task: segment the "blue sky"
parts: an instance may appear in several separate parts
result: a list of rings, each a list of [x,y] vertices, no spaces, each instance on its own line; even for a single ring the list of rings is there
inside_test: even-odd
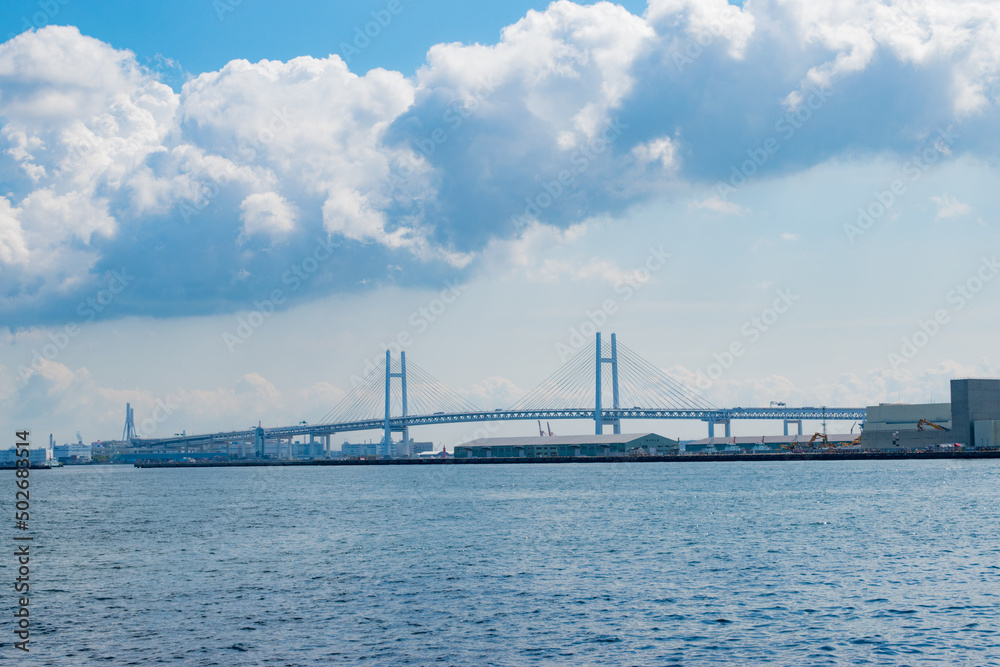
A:
[[[418,0],[400,0],[401,10],[384,19],[389,0],[336,1],[294,0],[280,4],[233,0],[177,0],[167,3],[139,4],[123,0],[92,3],[75,0],[48,2],[13,0],[5,3],[0,34],[6,38],[23,32],[26,25],[40,28],[50,24],[77,26],[83,33],[135,53],[141,63],[171,71],[157,60],[158,56],[175,61],[182,71],[196,74],[218,69],[233,59],[262,60],[286,60],[305,55],[321,58],[334,53],[349,57],[351,70],[360,74],[377,67],[412,74],[423,62],[427,49],[434,44],[451,42],[492,43],[498,40],[500,29],[519,20],[529,9],[543,10],[547,3],[519,1],[471,5],[460,1],[422,2]],[[355,47],[356,29],[362,30],[375,18],[387,24],[356,54],[343,46]],[[619,3],[634,13],[643,13],[645,3],[635,1]],[[171,77],[171,86],[181,82]]]
[[[944,399],[949,377],[998,374],[993,343],[1000,281],[991,282],[996,233],[998,10],[977,4],[853,1],[830,6],[789,0],[734,5],[726,2],[514,3],[476,7],[450,2],[296,3],[282,6],[208,1],[147,5],[51,1],[6,3],[1,22],[0,69],[0,303],[4,318],[0,400],[9,423],[94,439],[118,435],[125,400],[142,416],[167,399],[177,406],[156,432],[193,431],[317,420],[352,386],[350,380],[402,333],[419,364],[486,409],[508,405],[560,366],[564,343],[610,298],[618,307],[604,328],[720,405],[789,404],[863,405],[883,401]],[[462,294],[433,322],[410,319],[453,283]],[[623,288],[644,265],[653,248],[671,258],[625,300]],[[764,331],[751,323],[787,292],[795,295],[792,307]],[[734,341],[747,348],[718,378],[706,378]],[[908,357],[907,346],[942,311],[945,321]],[[653,425],[666,435],[700,435],[703,424]],[[468,433],[430,428],[425,435],[453,445]],[[242,320],[260,318],[251,335],[232,343]],[[746,433],[773,432],[774,424],[747,424]],[[501,432],[532,432],[531,425],[508,425]]]

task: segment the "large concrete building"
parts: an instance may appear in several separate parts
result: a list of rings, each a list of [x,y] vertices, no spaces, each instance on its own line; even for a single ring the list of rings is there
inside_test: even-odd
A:
[[[861,446],[865,449],[922,449],[948,442],[954,442],[951,432],[952,422],[952,408],[950,403],[933,403],[931,404],[883,404],[867,407],[865,425],[862,434]]]
[[[480,438],[455,447],[454,455],[455,459],[468,458],[526,458],[616,456],[670,454],[678,451],[678,442],[653,433],[567,436]]]
[[[984,436],[995,431],[1000,420],[1000,379],[966,379],[951,381],[953,433],[956,441],[967,445],[978,446],[976,442],[980,435]],[[991,444],[985,444],[982,446],[997,446],[995,441]]]
[[[860,445],[865,449],[922,449],[959,444],[965,447],[1000,447],[1000,379],[957,379],[951,381],[951,403],[925,404],[884,404],[868,407],[866,420]]]
[[[68,443],[61,445],[56,445],[53,447],[52,458],[61,463],[78,463],[89,462],[92,457],[92,445],[82,443]]]
[[[867,407],[866,414],[866,430],[873,431],[918,430],[918,423],[922,420],[936,424],[950,430],[952,426],[952,412],[950,403],[932,403],[928,404],[883,404]]]

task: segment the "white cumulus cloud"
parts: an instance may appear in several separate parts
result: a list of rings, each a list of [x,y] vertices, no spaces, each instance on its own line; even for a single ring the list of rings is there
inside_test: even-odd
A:
[[[794,149],[785,149],[785,137],[770,131],[787,111],[802,105],[811,86],[834,89],[828,105],[842,105],[839,119],[810,120],[809,123],[852,122],[851,110],[902,100],[893,113],[913,113],[898,126],[938,121],[961,123],[973,115],[986,121],[962,133],[961,150],[977,150],[977,131],[987,139],[996,113],[997,77],[1000,71],[1000,4],[983,2],[844,0],[826,4],[806,0],[760,0],[737,7],[723,0],[652,0],[642,17],[606,1],[583,6],[567,0],[531,12],[502,30],[496,44],[435,44],[414,76],[376,68],[359,77],[337,56],[280,61],[235,60],[187,81],[178,94],[158,80],[131,52],[81,34],[76,27],[50,26],[0,43],[0,167],[7,178],[0,194],[0,305],[28,320],[60,309],[91,292],[107,270],[141,256],[140,277],[119,305],[140,312],[237,307],[281,277],[273,272],[313,251],[304,243],[346,241],[325,277],[311,282],[298,295],[335,291],[358,282],[388,280],[385,267],[401,267],[391,279],[420,283],[432,270],[489,263],[502,255],[495,244],[517,238],[531,221],[562,231],[654,196],[690,192],[690,186],[729,177],[718,172],[762,140],[761,131],[783,138],[758,174],[812,165],[844,152],[898,150],[897,137],[883,137],[879,127],[856,138],[836,127],[821,140],[797,131]],[[689,206],[734,216],[745,209],[714,196]],[[939,220],[970,212],[947,195],[937,201]],[[679,70],[670,55],[694,43],[700,61]],[[880,68],[917,72],[887,88]],[[214,276],[242,276],[220,292],[210,283]]]
[[[286,200],[279,194],[272,192],[250,194],[241,203],[242,218],[246,232],[250,234],[264,233],[270,235],[280,235],[291,231],[295,225],[295,212]]]

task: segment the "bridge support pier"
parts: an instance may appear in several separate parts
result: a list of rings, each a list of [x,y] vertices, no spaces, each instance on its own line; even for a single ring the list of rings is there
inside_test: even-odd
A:
[[[788,437],[789,433],[789,425],[793,424],[797,425],[798,431],[798,435],[803,435],[803,425],[801,419],[783,419],[783,434]]]
[[[708,437],[711,438],[715,437],[715,425],[718,424],[724,425],[724,434],[726,438],[731,437],[731,423],[729,419],[718,419],[710,418],[707,420],[708,424]]]

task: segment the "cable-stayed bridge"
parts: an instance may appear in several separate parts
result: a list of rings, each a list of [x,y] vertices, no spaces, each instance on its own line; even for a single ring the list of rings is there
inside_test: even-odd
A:
[[[154,439],[131,438],[132,445],[153,448],[199,448],[221,443],[252,444],[254,453],[262,455],[265,440],[277,441],[280,454],[282,443],[298,436],[308,436],[311,443],[323,438],[323,448],[329,452],[331,435],[356,431],[382,431],[385,443],[397,432],[407,439],[410,427],[475,422],[576,419],[593,421],[596,434],[608,426],[620,434],[622,420],[637,419],[701,420],[708,423],[708,436],[715,436],[715,426],[721,425],[729,437],[731,420],[783,420],[785,435],[792,424],[802,433],[802,420],[865,420],[865,408],[803,407],[719,408],[618,341],[615,333],[607,340],[597,333],[593,342],[507,409],[482,410],[401,354],[395,360],[387,350],[385,357],[356,387],[316,423],[272,428],[259,427],[244,430]]]

